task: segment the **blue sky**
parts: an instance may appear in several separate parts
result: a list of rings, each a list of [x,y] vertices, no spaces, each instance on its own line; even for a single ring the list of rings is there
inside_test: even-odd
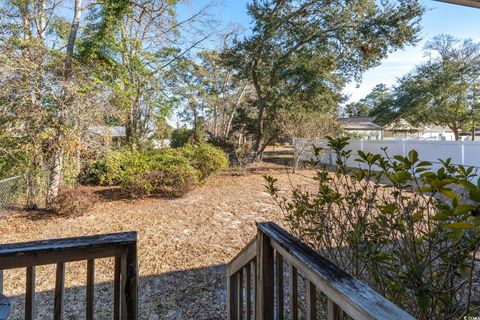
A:
[[[364,75],[363,80],[360,84],[352,83],[346,87],[344,93],[350,96],[350,101],[356,101],[367,95],[374,86],[379,83],[383,83],[389,86],[395,83],[396,79],[414,68],[414,66],[425,59],[422,50],[424,43],[435,35],[443,33],[450,34],[459,38],[471,38],[480,43],[480,9],[471,8],[443,3],[431,0],[422,0],[423,4],[427,10],[422,21],[422,29],[421,36],[422,40],[416,47],[408,47],[401,51],[397,51],[384,60],[381,65],[370,70]],[[211,10],[212,15],[219,20],[219,29],[227,26],[231,24],[236,24],[247,30],[250,28],[250,19],[247,14],[246,5],[249,0],[220,0]],[[195,6],[200,6],[212,1],[210,0],[194,0]],[[186,12],[180,12],[181,16]]]

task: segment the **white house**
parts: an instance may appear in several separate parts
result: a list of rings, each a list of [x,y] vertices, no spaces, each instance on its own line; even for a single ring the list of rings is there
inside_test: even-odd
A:
[[[410,123],[403,119],[399,119],[385,126],[384,127],[384,139],[397,139],[435,141],[454,141],[455,137],[454,133],[451,129],[447,127],[434,125],[435,124],[414,126],[410,124]]]

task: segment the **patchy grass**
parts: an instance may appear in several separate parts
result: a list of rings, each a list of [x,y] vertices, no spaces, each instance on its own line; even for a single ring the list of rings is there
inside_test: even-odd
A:
[[[140,319],[226,319],[226,291],[225,264],[241,250],[255,234],[255,221],[274,221],[281,224],[282,214],[264,189],[265,183],[261,174],[265,169],[279,180],[279,186],[289,189],[291,185],[305,185],[313,182],[301,175],[313,176],[313,172],[305,171],[298,175],[288,174],[276,164],[256,165],[256,174],[248,173],[244,175],[220,175],[209,180],[202,186],[180,199],[157,199],[125,200],[115,189],[95,188],[96,193],[103,199],[91,210],[82,216],[70,218],[54,218],[48,215],[25,212],[14,213],[0,220],[0,243],[16,242],[126,231],[138,231],[139,287]],[[84,310],[86,274],[86,262],[66,264],[66,286],[65,319],[84,319]],[[112,308],[113,259],[102,259],[96,261],[96,301],[97,319],[109,319]],[[50,319],[53,309],[54,266],[37,267],[37,319]],[[10,270],[5,272],[5,294],[14,297],[14,318],[23,318],[23,296],[25,288],[25,270]]]

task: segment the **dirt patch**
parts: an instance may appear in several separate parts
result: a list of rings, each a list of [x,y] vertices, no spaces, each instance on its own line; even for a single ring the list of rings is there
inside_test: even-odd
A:
[[[0,220],[0,243],[6,243],[126,231],[138,231],[138,238],[140,319],[226,319],[225,264],[241,250],[255,234],[255,221],[274,221],[282,225],[282,214],[265,190],[265,183],[261,174],[222,175],[212,178],[182,199],[154,199],[128,200],[116,196],[115,190],[95,189],[106,196],[91,211],[80,217],[59,219],[25,212],[14,213]],[[66,264],[66,286],[65,319],[84,319],[84,310],[86,274],[86,262]],[[96,319],[111,319],[113,266],[112,259],[101,259],[96,262]],[[37,319],[51,319],[53,307],[54,266],[37,267]],[[23,317],[23,296],[25,288],[25,270],[9,270],[5,272],[4,291],[6,295],[15,297],[13,319]],[[307,176],[312,176],[314,172],[304,171],[299,175],[278,172],[278,167],[268,165],[267,172],[279,179],[278,185],[287,190],[292,185],[304,185],[313,183]]]

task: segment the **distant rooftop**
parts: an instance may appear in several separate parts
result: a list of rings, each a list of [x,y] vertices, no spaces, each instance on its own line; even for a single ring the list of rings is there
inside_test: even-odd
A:
[[[404,119],[400,118],[384,126],[385,131],[391,131],[420,132],[424,131],[433,132],[454,132],[446,126],[442,126],[433,124],[429,124],[419,125],[414,126]]]
[[[88,129],[89,132],[102,136],[117,137],[126,137],[126,130],[125,126],[90,126]]]
[[[374,123],[375,117],[356,117],[352,118],[341,118],[337,119],[338,123],[346,130],[382,130],[384,129],[380,126]]]
[[[460,5],[473,7],[480,8],[480,0],[437,0],[437,1],[449,3],[456,4]]]

